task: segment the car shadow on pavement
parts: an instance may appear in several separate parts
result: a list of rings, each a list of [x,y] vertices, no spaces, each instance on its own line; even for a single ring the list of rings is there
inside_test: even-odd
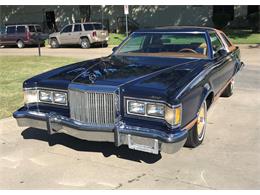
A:
[[[50,135],[44,130],[32,128],[27,128],[20,134],[22,135],[24,139],[33,139],[48,142],[49,146],[53,146],[58,144],[78,151],[95,152],[100,152],[105,156],[103,157],[108,157],[112,155],[116,155],[119,158],[125,159],[141,163],[142,161],[148,164],[152,164],[156,162],[161,159],[161,154],[157,155],[147,153],[133,150],[129,149],[128,147],[123,145],[124,146],[116,147],[113,143],[105,142],[98,142],[83,140],[76,138],[66,134],[60,133]]]

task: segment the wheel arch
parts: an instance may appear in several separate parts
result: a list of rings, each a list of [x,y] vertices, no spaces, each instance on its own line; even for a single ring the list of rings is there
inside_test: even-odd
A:
[[[91,40],[90,35],[83,35],[81,36],[80,37],[80,42],[81,40],[81,39],[86,38],[87,38],[90,44],[92,43]]]
[[[52,37],[50,37],[49,40],[56,39],[59,45],[61,45],[61,43],[58,37],[54,36]]]

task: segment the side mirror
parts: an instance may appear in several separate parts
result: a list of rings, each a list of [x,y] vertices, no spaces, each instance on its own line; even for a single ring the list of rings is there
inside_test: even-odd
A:
[[[228,52],[224,49],[221,49],[218,51],[221,56],[223,56],[227,55]]]
[[[223,48],[221,48],[221,49],[216,52],[218,53],[215,53],[215,57],[222,57],[227,55],[229,53]]]
[[[114,52],[119,48],[117,47],[113,47],[112,50]]]

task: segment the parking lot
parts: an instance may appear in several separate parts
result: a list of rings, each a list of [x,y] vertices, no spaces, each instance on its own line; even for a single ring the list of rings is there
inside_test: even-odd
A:
[[[125,145],[117,148],[111,143],[103,143],[83,141],[63,134],[48,135],[44,130],[18,127],[13,117],[0,120],[0,189],[259,189],[260,185],[260,78],[260,65],[259,61],[260,47],[245,45],[241,45],[242,59],[247,66],[236,77],[234,95],[229,98],[220,98],[210,111],[208,121],[206,137],[202,145],[195,149],[183,148],[178,152],[172,155],[167,154],[155,155],[129,150]],[[69,48],[54,49],[42,48],[42,55],[51,56],[66,56],[87,59],[109,55],[112,48],[95,48],[91,49]],[[37,55],[37,48],[18,49],[14,48],[0,48],[0,55],[33,55]]]

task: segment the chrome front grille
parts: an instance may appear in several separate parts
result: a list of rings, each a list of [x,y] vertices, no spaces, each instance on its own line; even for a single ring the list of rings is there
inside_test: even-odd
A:
[[[117,95],[115,93],[88,91],[73,90],[69,90],[70,117],[75,120],[91,125],[95,125],[110,126],[115,124],[116,112],[117,107],[116,105],[118,101],[117,99]]]

